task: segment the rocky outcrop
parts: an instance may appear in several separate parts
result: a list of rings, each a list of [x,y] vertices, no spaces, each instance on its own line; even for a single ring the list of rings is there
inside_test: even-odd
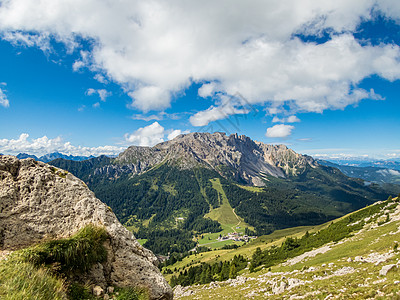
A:
[[[172,299],[172,291],[168,284],[156,267],[157,259],[152,252],[142,247],[131,233],[121,225],[110,208],[95,197],[82,181],[65,171],[31,159],[19,160],[12,156],[0,156],[0,250],[14,250],[29,246],[44,239],[68,237],[72,235],[85,225],[92,224],[105,227],[111,237],[105,245],[108,250],[107,262],[93,266],[88,278],[104,289],[110,285],[125,287],[130,286],[138,286],[147,288],[152,299]]]
[[[132,146],[118,156],[115,162],[116,167],[110,169],[105,167],[96,171],[100,173],[110,172],[109,176],[115,176],[118,172],[123,173],[139,174],[163,162],[180,167],[182,169],[189,169],[198,165],[216,170],[223,176],[245,181],[249,184],[258,186],[264,185],[263,176],[268,175],[276,177],[294,176],[300,174],[309,166],[314,167],[318,165],[311,157],[299,154],[283,145],[270,145],[254,141],[247,136],[234,134],[228,136],[223,133],[217,132],[212,134],[208,133],[193,133],[181,135],[170,141],[159,144],[153,147],[142,147]]]

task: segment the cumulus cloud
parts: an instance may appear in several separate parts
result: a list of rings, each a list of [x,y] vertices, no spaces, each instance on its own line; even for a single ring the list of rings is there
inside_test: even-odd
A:
[[[229,105],[230,106],[220,106],[216,107],[212,106],[208,109],[197,113],[189,118],[190,122],[193,126],[205,126],[209,124],[210,122],[224,119],[232,115],[241,114],[247,114],[249,110],[239,109],[238,109],[234,107]]]
[[[400,18],[400,2],[396,0],[312,1],[275,1],[271,0],[246,2],[240,1],[192,1],[174,0],[166,2],[159,0],[149,1],[129,0],[114,1],[100,0],[75,1],[63,0],[44,0],[37,2],[26,0],[8,0],[0,6],[0,29],[2,38],[13,42],[46,49],[48,42],[54,39],[65,44],[70,48],[78,47],[81,42],[89,41],[92,48],[88,51],[81,51],[80,58],[72,65],[75,71],[86,68],[120,84],[132,99],[132,107],[146,111],[169,108],[173,96],[195,83],[202,85],[197,92],[200,97],[215,97],[218,101],[218,95],[234,95],[237,91],[244,95],[250,103],[264,104],[269,103],[276,108],[289,101],[296,111],[322,112],[327,109],[340,109],[366,98],[378,99],[383,97],[357,87],[363,79],[373,75],[392,81],[400,78],[400,48],[396,45],[382,43],[375,45],[360,42],[352,36],[360,22],[373,19],[372,9],[381,11],[385,16],[398,22]],[[196,124],[204,124],[228,115],[224,114],[214,105],[193,119]],[[324,43],[307,42],[295,37],[301,35],[319,35],[325,31],[331,32],[331,37]]]
[[[38,138],[30,138],[29,134],[23,133],[16,139],[0,139],[0,153],[7,154],[16,155],[20,153],[26,153],[41,156],[49,153],[58,152],[70,155],[82,156],[117,155],[126,149],[126,145],[152,146],[158,143],[162,142],[166,139],[170,140],[181,134],[185,134],[191,132],[188,130],[171,129],[167,130],[157,122],[155,122],[148,126],[141,128],[130,134],[126,133],[124,136],[124,141],[121,146],[108,145],[96,147],[88,147],[77,145],[72,145],[71,142],[66,141],[60,136],[53,138],[49,138],[45,136]]]
[[[49,138],[45,136],[35,139],[29,138],[29,134],[23,132],[18,139],[0,139],[0,151],[1,153],[17,155],[19,153],[27,153],[39,156],[54,152],[59,152],[70,155],[90,156],[91,155],[95,156],[104,155],[114,155],[118,154],[124,150],[124,147],[114,146],[85,147],[81,146],[75,146],[70,143],[65,141],[59,136],[55,138]]]
[[[148,126],[140,128],[134,132],[130,134],[125,134],[125,141],[128,143],[141,146],[152,146],[158,143],[160,143],[164,141],[164,137],[165,133],[164,127],[159,124],[158,122],[154,122],[154,123]]]
[[[295,127],[291,125],[280,124],[272,127],[268,128],[266,133],[266,137],[273,138],[282,138],[286,137],[290,135],[292,131]]]
[[[248,114],[251,110],[255,109],[248,103],[246,99],[239,97],[242,95],[235,95],[234,97],[230,97],[225,95],[218,95],[219,100],[218,102],[218,106],[212,106],[206,110],[197,113],[193,115],[189,118],[190,123],[194,126],[206,126],[211,122],[224,119],[232,115],[244,114]]]
[[[50,41],[50,37],[48,33],[36,34],[26,33],[18,31],[13,31],[15,32],[7,32],[3,33],[2,38],[7,41],[14,45],[19,45],[31,47],[33,46],[37,47],[43,51],[45,52],[49,52],[51,48]]]
[[[127,93],[134,101],[131,106],[138,108],[143,111],[146,112],[155,108],[160,109],[164,109],[170,107],[170,98],[171,100],[170,92],[159,87],[155,86],[146,86],[135,89],[137,90]]]
[[[112,95],[112,93],[104,89],[97,89],[89,88],[88,90],[87,88],[86,95],[88,95],[89,96],[97,94],[99,97],[101,101],[105,102],[107,98],[108,97]]]
[[[5,108],[9,107],[9,101],[4,91],[0,88],[0,106],[7,107]]]
[[[137,129],[134,133],[130,133],[124,134],[125,144],[143,146],[153,146],[159,143],[164,142],[166,137],[169,141],[170,140],[181,134],[189,133],[189,130],[181,131],[183,130],[175,130],[173,129],[167,130],[157,122],[155,122],[150,125]]]
[[[186,134],[190,132],[191,131],[187,130],[183,131],[178,129],[179,130],[173,130],[169,133],[167,137],[169,141],[170,140],[171,140],[178,136],[182,134]]]
[[[276,115],[273,119],[272,122],[275,123],[291,123],[300,122],[300,119],[294,115],[290,116],[286,118],[278,118]]]

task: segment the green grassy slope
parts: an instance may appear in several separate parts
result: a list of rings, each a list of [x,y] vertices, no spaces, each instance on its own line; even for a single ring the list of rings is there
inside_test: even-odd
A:
[[[347,299],[400,299],[400,253],[398,247],[400,240],[400,204],[394,200],[382,203],[382,208],[371,216],[365,216],[360,209],[359,217],[351,226],[357,222],[363,222],[362,229],[356,231],[348,237],[335,243],[331,243],[279,264],[272,266],[270,270],[266,267],[255,273],[250,273],[246,270],[236,279],[205,286],[187,287],[183,288],[183,292],[190,290],[191,297],[182,296],[182,291],[175,296],[178,299],[207,299],[211,298],[220,299],[243,299],[247,298],[258,299],[290,299],[324,299],[328,298]],[[385,275],[381,273],[385,266],[392,266],[391,270]],[[301,236],[308,230],[312,234],[310,230],[306,228],[294,234]],[[336,221],[351,218],[353,213]],[[278,239],[281,234],[275,233]]]
[[[222,228],[222,231],[215,233],[208,233],[202,234],[198,240],[197,240],[200,246],[206,246],[214,249],[219,248],[225,245],[234,244],[240,245],[244,243],[240,242],[236,242],[232,240],[221,241],[217,241],[217,238],[221,235],[223,236],[229,233],[239,232],[238,233],[244,234],[245,228],[249,228],[250,230],[254,230],[253,227],[244,222],[244,220],[237,215],[231,205],[223,189],[219,178],[210,179],[212,186],[218,193],[219,207],[212,208],[209,213],[205,214],[204,218],[209,218],[216,221],[220,223]]]

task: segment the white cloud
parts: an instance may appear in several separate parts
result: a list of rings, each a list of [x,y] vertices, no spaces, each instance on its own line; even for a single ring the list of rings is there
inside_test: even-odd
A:
[[[18,0],[9,0],[0,5],[0,29],[3,38],[13,43],[48,49],[50,40],[55,39],[72,48],[83,39],[90,42],[93,47],[90,52],[81,51],[81,58],[72,65],[75,72],[85,67],[120,84],[133,100],[132,106],[145,111],[169,108],[173,96],[189,87],[193,82],[203,84],[197,93],[203,98],[219,94],[233,95],[238,91],[254,104],[271,104],[271,108],[277,109],[285,102],[291,102],[294,110],[318,112],[328,109],[340,109],[366,98],[377,99],[381,97],[357,87],[360,81],[374,74],[392,81],[400,78],[400,48],[396,45],[382,43],[374,46],[367,43],[360,44],[352,35],[361,21],[372,19],[371,8],[382,11],[388,17],[400,21],[400,2],[392,0],[371,0],[277,1],[271,0],[246,2],[240,1],[192,1],[174,0],[166,2],[159,0],[150,1],[128,0],[115,1],[99,0],[74,1],[66,0],[44,0],[40,1]],[[330,40],[322,44],[302,41],[294,36],[298,34],[319,34],[327,29],[333,33]],[[222,116],[214,105],[204,112],[202,124]]]
[[[18,31],[13,31],[15,32],[4,32],[2,36],[4,40],[8,41],[14,45],[21,45],[30,47],[34,46],[39,48],[40,49],[45,52],[49,52],[51,50],[50,41],[50,37],[48,33],[36,34],[26,33]]]
[[[102,155],[115,155],[125,150],[125,147],[113,146],[86,147],[73,145],[69,142],[65,142],[60,136],[52,139],[45,136],[35,139],[30,139],[28,133],[22,133],[18,139],[0,139],[0,153],[17,155],[19,153],[27,153],[39,156],[54,152],[59,152],[70,155],[90,156],[91,155],[97,156]]]
[[[187,130],[183,131],[178,129],[179,130],[174,130],[169,133],[167,137],[169,141],[170,140],[171,140],[178,136],[182,134],[186,134],[190,132],[191,131]]]
[[[130,117],[134,120],[138,120],[149,121],[154,120],[158,121],[163,119],[163,116],[159,114],[155,115],[148,115],[148,116],[141,114],[135,114]]]
[[[280,124],[272,127],[268,128],[266,133],[266,137],[273,138],[282,138],[286,137],[290,135],[292,131],[295,127],[291,125]]]
[[[291,123],[300,122],[300,119],[294,115],[290,116],[286,118],[283,118],[281,119],[276,116],[273,118],[272,122],[275,123]]]
[[[4,91],[0,88],[0,106],[7,107],[5,108],[9,107],[9,101]]]
[[[108,80],[103,75],[98,73],[98,74],[95,75],[94,78],[95,79],[99,82],[104,84],[108,84]]]
[[[189,119],[190,123],[194,126],[206,126],[211,122],[224,119],[232,115],[243,114],[248,114],[251,108],[244,100],[237,96],[233,97],[229,97],[225,95],[218,94],[219,104],[218,106],[210,106],[207,110],[201,111],[193,115]]]
[[[98,95],[101,101],[105,102],[107,98],[108,97],[112,95],[112,93],[104,89],[96,89],[90,88],[86,90],[86,95],[90,96],[95,94],[99,94]]]
[[[67,141],[64,141],[62,137],[49,138],[45,136],[38,138],[30,138],[28,133],[23,133],[16,139],[0,139],[0,153],[7,154],[16,155],[20,153],[26,153],[41,156],[49,153],[58,152],[69,155],[82,156],[86,156],[113,155],[117,155],[126,149],[125,145],[129,145],[152,146],[165,140],[166,135],[168,140],[170,140],[181,134],[185,134],[191,132],[188,130],[176,130],[172,129],[166,130],[157,122],[145,127],[140,128],[131,134],[124,134],[124,146],[117,146],[109,145],[94,147],[76,146]]]
[[[198,90],[198,94],[199,96],[204,98],[209,97],[213,95],[217,89],[217,84],[214,82],[210,82],[212,83],[203,84]]]
[[[158,143],[160,143],[164,141],[164,136],[165,134],[164,127],[159,124],[158,122],[154,122],[154,123],[148,126],[140,128],[134,132],[130,134],[125,134],[124,138],[127,143],[142,146],[152,146]]]
[[[153,146],[159,143],[164,142],[166,137],[169,141],[170,140],[181,134],[185,134],[191,132],[188,130],[183,131],[181,130],[176,130],[172,129],[166,130],[157,122],[155,122],[150,125],[138,129],[134,132],[130,134],[126,133],[124,136],[125,144],[129,145],[148,146]]]
[[[156,86],[145,86],[136,89],[135,91],[129,93],[129,95],[134,101],[131,106],[138,108],[143,111],[146,112],[155,108],[162,109],[169,108],[170,104],[171,97],[169,91],[168,91]]]
[[[166,119],[176,120],[180,119],[180,115],[177,113],[172,113],[160,112],[157,114],[148,115],[142,114],[135,114],[131,116],[131,119],[136,120],[140,120],[149,121],[154,120],[158,121]]]
[[[89,88],[88,90],[87,88],[86,95],[90,96],[96,93],[96,90],[92,88]]]
[[[74,62],[72,67],[75,72],[79,71],[80,70],[85,66],[84,62],[83,62],[79,60]]]
[[[190,117],[190,123],[194,126],[205,126],[209,124],[211,122],[224,119],[230,116],[230,115],[241,114],[247,114],[248,110],[238,109],[232,106],[220,106],[216,107],[212,106],[210,108],[204,111],[201,111]]]
[[[294,115],[290,116],[286,119],[286,122],[291,123],[300,122],[300,119]]]

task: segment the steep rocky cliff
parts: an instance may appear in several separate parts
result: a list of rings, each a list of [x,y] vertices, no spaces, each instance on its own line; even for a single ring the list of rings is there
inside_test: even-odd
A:
[[[108,251],[107,262],[93,266],[88,275],[88,279],[101,286],[114,285],[123,287],[132,286],[138,286],[147,288],[152,299],[172,299],[171,289],[156,267],[157,259],[152,252],[144,248],[138,243],[133,235],[120,224],[111,209],[99,200],[95,196],[82,181],[65,171],[31,159],[19,160],[12,156],[6,156],[0,155],[0,250],[14,250],[26,247],[45,239],[68,237],[75,233],[81,228],[89,224],[104,226],[111,237],[105,245]]]

